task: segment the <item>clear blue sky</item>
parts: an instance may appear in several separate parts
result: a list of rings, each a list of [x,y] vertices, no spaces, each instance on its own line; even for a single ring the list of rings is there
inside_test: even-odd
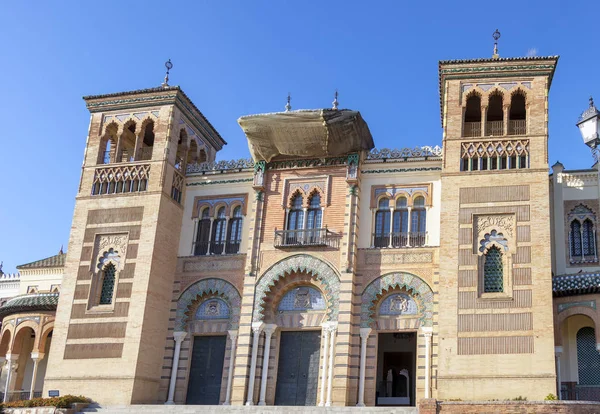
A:
[[[534,49],[538,55],[561,55],[550,96],[550,164],[559,159],[568,168],[588,168],[593,162],[574,124],[591,93],[600,98],[600,56],[596,42],[600,35],[600,2],[521,1],[488,2],[476,1],[351,1],[324,2],[310,1],[105,1],[97,2],[73,1],[49,2],[7,1],[0,6],[0,77],[2,98],[0,102],[0,255],[5,271],[13,271],[17,265],[56,254],[63,243],[67,247],[89,118],[82,96],[159,86],[164,75],[164,60],[172,58],[171,84],[180,85],[229,143],[218,155],[219,160],[248,156],[244,135],[235,120],[241,115],[282,110],[289,90],[294,109],[329,107],[335,88],[339,89],[341,107],[360,110],[369,125],[378,148],[441,144],[437,68],[439,59],[491,57],[493,31],[498,27],[502,34],[499,46],[501,56],[524,56]]]

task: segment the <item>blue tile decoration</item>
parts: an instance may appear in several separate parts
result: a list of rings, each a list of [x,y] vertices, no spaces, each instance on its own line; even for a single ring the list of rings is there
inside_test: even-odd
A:
[[[323,284],[325,292],[323,292],[326,298],[328,321],[337,321],[339,309],[339,302],[340,280],[338,274],[325,262],[313,256],[305,254],[299,254],[290,256],[280,261],[267,270],[258,282],[255,291],[255,306],[253,316],[253,322],[261,322],[264,318],[264,311],[265,299],[270,290],[278,280],[283,279],[286,275],[297,272],[305,272],[313,276]]]
[[[417,314],[418,310],[417,305],[413,298],[408,295],[401,293],[387,296],[382,302],[379,308],[379,315],[412,315]]]
[[[206,294],[214,294],[219,295],[219,299],[225,303],[229,313],[229,329],[237,329],[239,323],[239,319],[241,308],[241,296],[235,287],[230,283],[222,279],[210,278],[198,281],[190,286],[181,294],[177,303],[175,327],[175,331],[185,331],[188,319],[187,313],[191,304],[200,297]]]
[[[385,274],[371,282],[364,290],[361,299],[361,327],[370,327],[374,321],[377,297],[382,295],[384,290],[397,289],[404,289],[415,304],[416,310],[415,314],[420,316],[420,326],[432,326],[433,308],[433,292],[427,283],[417,276],[403,272]]]
[[[196,312],[195,316],[196,320],[228,319],[229,319],[230,315],[230,311],[228,306],[226,302],[219,298],[213,297],[206,300],[200,304]]]

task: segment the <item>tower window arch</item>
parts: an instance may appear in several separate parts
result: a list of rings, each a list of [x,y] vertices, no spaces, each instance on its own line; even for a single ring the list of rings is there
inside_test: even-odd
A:
[[[511,101],[509,113],[509,135],[526,135],[526,98],[523,92],[519,90],[511,96]]]
[[[471,95],[467,98],[464,116],[463,133],[463,137],[477,137],[481,136],[481,97],[476,93]]]
[[[374,247],[388,247],[390,243],[390,218],[391,214],[389,204],[389,199],[387,198],[380,199],[378,204],[378,208],[375,215],[375,226],[374,243]]]
[[[504,118],[503,105],[503,97],[501,93],[496,91],[492,93],[489,97],[486,121],[486,136],[501,136],[504,134],[503,127]]]

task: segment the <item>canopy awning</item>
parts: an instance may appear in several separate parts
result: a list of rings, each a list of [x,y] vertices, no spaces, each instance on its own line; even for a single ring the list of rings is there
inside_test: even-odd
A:
[[[276,156],[299,157],[321,157],[338,156],[364,150],[371,150],[374,146],[373,140],[367,124],[363,119],[358,111],[348,110],[321,109],[317,110],[304,110],[243,116],[238,121],[248,140],[250,152],[255,161],[270,161]]]

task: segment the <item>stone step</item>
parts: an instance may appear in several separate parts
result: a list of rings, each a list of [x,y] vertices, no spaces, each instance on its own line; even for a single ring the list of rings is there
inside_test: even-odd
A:
[[[91,405],[79,413],[116,414],[129,414],[133,413],[148,414],[186,414],[207,413],[228,414],[232,413],[237,414],[247,413],[252,414],[290,413],[299,414],[341,414],[345,413],[350,414],[354,413],[367,414],[418,414],[418,409],[415,407],[327,407],[267,406],[216,406],[194,405],[140,405],[118,406],[107,406],[103,407],[96,405]]]

